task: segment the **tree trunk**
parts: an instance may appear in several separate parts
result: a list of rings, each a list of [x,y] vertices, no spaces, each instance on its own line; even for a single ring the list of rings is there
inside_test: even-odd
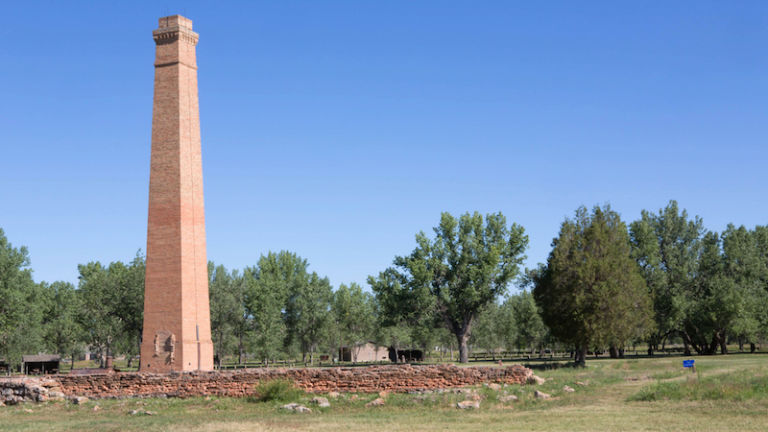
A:
[[[727,338],[725,332],[726,331],[722,331],[720,338],[720,346],[721,354],[728,354],[727,343]]]
[[[750,353],[754,353],[756,350],[756,345],[754,343],[750,343]]]
[[[619,351],[617,347],[613,345],[612,344],[609,348],[609,352],[610,358],[615,359],[619,358]]]
[[[574,361],[576,366],[584,367],[585,365],[586,358],[587,352],[586,346],[578,346],[574,352]]]
[[[690,336],[685,332],[681,332],[681,336],[683,340],[684,344],[684,354],[685,356],[689,356],[691,355],[690,344]]]
[[[238,362],[239,365],[242,365],[244,360],[244,350],[245,352],[244,346],[243,335],[242,333],[239,337],[239,341],[238,348],[239,351]]]
[[[457,340],[459,347],[459,363],[468,363],[469,360],[468,355],[468,347],[467,343],[469,338],[467,332],[460,332],[456,334]]]

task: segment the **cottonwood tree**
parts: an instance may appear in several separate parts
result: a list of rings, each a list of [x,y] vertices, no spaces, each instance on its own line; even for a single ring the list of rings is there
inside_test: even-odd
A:
[[[454,335],[459,347],[459,360],[464,363],[468,362],[468,342],[474,322],[481,311],[505,292],[510,281],[517,275],[528,241],[523,228],[516,224],[507,226],[505,217],[500,213],[487,215],[485,219],[478,213],[461,215],[458,219],[446,212],[442,214],[439,226],[434,229],[435,237],[430,239],[423,231],[416,235],[417,247],[410,255],[393,259],[394,266],[368,280],[385,314],[392,317],[399,316],[409,322],[428,322],[431,315]]]
[[[84,342],[95,348],[102,354],[101,358],[102,366],[105,357],[120,353],[127,354],[130,367],[132,359],[140,350],[143,321],[143,312],[145,261],[140,252],[129,264],[114,262],[105,267],[100,262],[91,262],[84,265],[78,265],[79,277],[78,292],[81,308],[77,319],[83,328]]]
[[[644,279],[637,264],[630,255],[630,244],[626,226],[609,206],[601,207],[596,206],[590,214],[584,206],[577,209],[575,217],[564,221],[542,272],[536,278],[533,294],[537,304],[541,307],[543,320],[555,337],[576,347],[575,361],[577,365],[585,365],[587,348],[599,346],[621,347],[627,342],[646,333],[651,325],[651,302]]]
[[[331,331],[329,335],[332,340],[330,345],[339,348],[347,345],[350,349],[354,361],[356,361],[360,344],[375,338],[375,309],[374,298],[370,293],[364,292],[358,284],[353,283],[349,285],[341,284],[333,294],[331,305],[331,311],[333,322]]]
[[[322,278],[315,273],[309,274],[304,273],[301,283],[293,284],[289,294],[285,314],[287,319],[289,336],[288,343],[297,343],[302,354],[302,361],[305,362],[308,354],[310,363],[314,363],[314,354],[317,350],[320,343],[327,338],[331,317],[330,306],[333,295],[332,288],[327,278]]]
[[[283,310],[289,290],[288,285],[293,283],[296,274],[303,264],[295,259],[295,255],[285,251],[278,253],[271,252],[260,258],[256,267],[249,267],[244,270],[244,277],[246,292],[245,301],[246,313],[250,316],[253,330],[251,337],[255,353],[266,365],[281,352],[287,331],[283,316]]]
[[[537,305],[531,292],[524,290],[517,294],[508,297],[502,308],[506,311],[507,320],[511,321],[511,327],[514,328],[514,333],[510,332],[513,337],[508,345],[510,347],[521,348],[525,348],[533,352],[538,349],[540,351],[544,348],[544,344],[547,340],[548,330],[543,321]]]
[[[757,226],[751,231],[742,226],[736,228],[731,223],[721,235],[723,252],[724,268],[726,275],[734,281],[742,299],[739,312],[729,327],[728,334],[736,337],[742,350],[744,342],[750,342],[751,352],[755,352],[755,343],[766,336],[768,311],[768,227],[762,226]]]
[[[478,314],[470,340],[472,346],[481,348],[495,360],[500,348],[504,348],[504,327],[506,323],[504,312],[501,306],[494,302],[492,302]]]
[[[690,293],[690,310],[685,323],[683,335],[686,341],[700,354],[715,354],[719,348],[721,353],[727,353],[727,344],[729,335],[754,341],[761,334],[760,329],[766,304],[765,282],[766,278],[765,262],[762,256],[757,230],[751,231],[742,226],[738,228],[730,224],[722,235],[709,231],[704,237],[695,286]]]
[[[672,200],[656,214],[643,210],[640,219],[632,223],[630,228],[633,256],[641,268],[653,302],[655,329],[649,334],[648,345],[649,356],[662,347],[669,337],[683,330],[683,325],[692,306],[690,294],[694,288],[699,256],[701,252],[701,242],[704,231],[702,219],[698,217],[690,219],[685,209],[680,210],[676,201]]]
[[[7,239],[2,229],[0,229],[0,357],[4,357],[9,366],[8,373],[11,369],[20,365],[22,355],[26,352],[34,352],[41,347],[42,322],[44,303],[43,292],[40,286],[33,281],[28,252],[26,247],[15,248]]]
[[[224,356],[234,351],[242,340],[238,338],[238,330],[245,313],[242,292],[242,279],[236,269],[230,272],[222,265],[217,266],[212,262],[208,262],[211,333],[217,367],[221,367]]]
[[[82,350],[83,329],[77,318],[78,314],[81,309],[81,300],[74,286],[67,282],[55,282],[49,285],[44,284],[46,303],[43,326],[45,345],[52,352],[71,356],[71,368],[74,368],[74,364],[77,354]]]

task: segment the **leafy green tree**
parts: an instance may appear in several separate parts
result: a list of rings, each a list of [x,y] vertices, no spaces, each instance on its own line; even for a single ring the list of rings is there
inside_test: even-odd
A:
[[[537,276],[533,293],[536,302],[541,307],[543,320],[551,330],[555,337],[576,347],[576,364],[585,365],[587,347],[598,346],[620,347],[630,340],[647,332],[651,325],[651,301],[639,267],[630,254],[630,244],[627,229],[617,213],[606,206],[602,208],[596,206],[590,214],[584,206],[577,209],[574,219],[568,219],[562,224],[559,235],[553,242],[553,247],[542,273]]]
[[[120,353],[128,355],[130,367],[133,357],[139,353],[141,342],[141,332],[143,324],[143,310],[145,262],[143,257],[139,252],[131,263],[113,262],[107,268],[97,261],[78,266],[79,274],[79,293],[81,309],[76,320],[84,329],[84,342],[97,349],[102,355],[102,365],[105,357]]]
[[[765,277],[765,261],[760,250],[759,230],[751,231],[742,226],[738,228],[730,224],[722,235],[709,231],[704,237],[702,253],[700,258],[695,288],[690,292],[690,309],[685,324],[684,338],[699,354],[715,354],[718,348],[723,354],[727,353],[728,336],[733,336],[754,341],[760,334],[760,330],[766,304]]]
[[[368,280],[382,307],[382,312],[388,316],[401,318],[409,323],[438,321],[453,333],[458,343],[461,362],[468,362],[468,342],[474,322],[481,311],[505,292],[510,280],[515,277],[524,258],[523,253],[529,241],[521,226],[514,224],[508,227],[504,216],[500,213],[487,215],[485,219],[478,213],[464,214],[458,220],[448,213],[442,214],[439,226],[434,228],[435,238],[431,239],[423,232],[416,235],[417,248],[408,256],[395,258],[393,267]]]
[[[211,329],[215,356],[219,368],[225,355],[234,352],[238,344],[238,327],[242,318],[245,314],[245,306],[242,300],[242,280],[236,270],[229,272],[223,265],[215,266],[213,262],[208,263]]]
[[[768,306],[768,243],[768,228],[764,226],[757,226],[752,230],[748,230],[743,226],[737,228],[731,223],[721,236],[723,249],[724,269],[727,276],[732,278],[738,289],[742,300],[738,313],[728,330],[729,334],[735,336],[738,340],[741,349],[744,341],[750,341],[752,351],[755,351],[755,342],[766,336],[765,325]]]
[[[472,346],[481,348],[487,353],[491,354],[493,360],[496,361],[496,356],[499,351],[504,345],[504,311],[502,307],[496,303],[492,302],[478,314],[470,340]]]
[[[4,357],[12,369],[21,365],[21,356],[26,352],[34,352],[41,347],[43,308],[44,310],[44,294],[40,286],[33,281],[27,247],[14,248],[5,236],[4,231],[0,228],[0,357]]]
[[[511,319],[514,330],[514,346],[519,349],[525,348],[532,351],[543,349],[548,335],[548,330],[543,321],[537,305],[533,296],[529,291],[524,290],[517,294],[509,297],[503,306],[510,311],[507,314]]]
[[[725,345],[726,333],[729,326],[738,315],[743,299],[733,279],[727,276],[725,270],[725,262],[722,257],[720,236],[714,232],[707,232],[702,239],[702,249],[694,288],[689,291],[688,309],[682,334],[686,343],[690,345],[700,354],[714,354],[720,345]]]
[[[73,369],[77,354],[82,350],[83,328],[77,319],[81,306],[80,298],[74,286],[67,282],[55,282],[49,285],[43,285],[47,300],[44,312],[44,338],[46,347],[53,352],[71,356]]]
[[[289,295],[289,301],[286,307],[286,312],[290,340],[298,343],[302,354],[302,361],[306,361],[307,354],[309,354],[310,363],[314,363],[314,354],[317,350],[320,343],[327,338],[331,319],[330,308],[331,300],[333,295],[330,283],[327,278],[321,278],[314,272],[309,275],[305,275],[303,282],[292,286],[292,290]]]
[[[358,347],[368,341],[375,338],[375,305],[373,296],[369,293],[363,291],[359,284],[353,283],[349,285],[341,284],[333,294],[331,305],[331,312],[333,320],[333,328],[330,336],[336,340],[331,345],[337,348],[348,346],[351,350],[353,361],[357,361]]]
[[[676,201],[671,200],[666,207],[654,214],[644,210],[641,215],[641,219],[632,223],[630,228],[633,256],[641,268],[653,302],[655,329],[649,336],[649,355],[663,346],[669,337],[682,330],[687,311],[691,310],[690,293],[693,289],[698,266],[698,260],[701,250],[701,241],[704,231],[702,219],[698,217],[689,220],[686,210],[680,210]]]
[[[253,328],[252,338],[255,354],[267,364],[281,353],[287,330],[282,316],[289,290],[288,286],[293,280],[297,270],[297,263],[293,254],[284,251],[279,253],[270,252],[260,258],[256,267],[246,268],[244,273],[246,290],[245,302],[247,314],[251,317]]]
[[[83,265],[78,265],[79,277],[78,293],[80,297],[81,308],[77,317],[78,322],[84,330],[84,342],[99,353],[102,367],[105,355],[111,355],[113,345],[120,332],[120,319],[112,314],[113,306],[112,296],[107,269],[100,262],[90,262]]]
[[[114,307],[113,312],[121,321],[121,333],[117,339],[119,352],[128,358],[127,366],[131,367],[134,358],[139,355],[142,340],[145,276],[145,258],[139,250],[131,262],[126,265],[120,263],[110,265],[109,272],[113,290],[112,298]]]

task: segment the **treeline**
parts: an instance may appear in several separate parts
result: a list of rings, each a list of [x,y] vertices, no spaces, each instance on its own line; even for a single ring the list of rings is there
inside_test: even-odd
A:
[[[291,252],[267,253],[254,265],[237,271],[209,263],[212,336],[217,362],[234,357],[239,363],[297,359],[313,364],[318,354],[336,356],[340,347],[352,347],[370,341],[396,349],[417,348],[429,353],[437,346],[443,353],[458,350],[460,362],[468,361],[470,347],[492,353],[504,350],[539,350],[556,345],[573,352],[577,363],[583,363],[588,350],[607,350],[617,358],[628,345],[647,344],[650,356],[671,341],[683,342],[686,353],[712,354],[727,351],[727,343],[749,344],[751,349],[768,335],[768,227],[747,228],[730,225],[721,233],[706,230],[700,217],[692,218],[673,201],[657,212],[643,211],[639,219],[626,225],[611,207],[580,208],[562,224],[546,263],[524,271],[520,268],[529,241],[521,225],[508,224],[503,214],[465,214],[457,218],[445,212],[431,235],[418,232],[412,253],[394,258],[392,266],[367,279],[371,293],[354,283],[333,288],[328,279],[310,271],[306,260]],[[104,356],[124,354],[132,359],[139,353],[143,310],[144,258],[139,254],[130,262],[105,265],[96,262],[80,265],[78,287],[66,282],[33,283],[27,249],[12,247],[0,229],[0,356],[17,365],[22,353],[53,352],[75,357],[87,347]],[[510,296],[507,288],[515,282],[522,290]]]

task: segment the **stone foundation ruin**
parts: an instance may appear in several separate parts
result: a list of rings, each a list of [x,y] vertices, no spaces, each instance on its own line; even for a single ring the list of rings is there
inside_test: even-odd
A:
[[[527,384],[533,375],[530,369],[517,365],[506,367],[460,367],[453,365],[387,365],[385,366],[277,369],[247,369],[236,371],[192,372],[162,374],[142,373],[138,372],[84,375],[55,375],[44,378],[0,378],[0,403],[13,404],[26,401],[40,402],[52,399],[73,398],[83,396],[90,398],[161,397],[231,396],[238,397],[253,395],[259,382],[287,378],[309,393],[346,392],[373,393],[382,391],[397,392],[464,387],[486,383],[515,384]]]

